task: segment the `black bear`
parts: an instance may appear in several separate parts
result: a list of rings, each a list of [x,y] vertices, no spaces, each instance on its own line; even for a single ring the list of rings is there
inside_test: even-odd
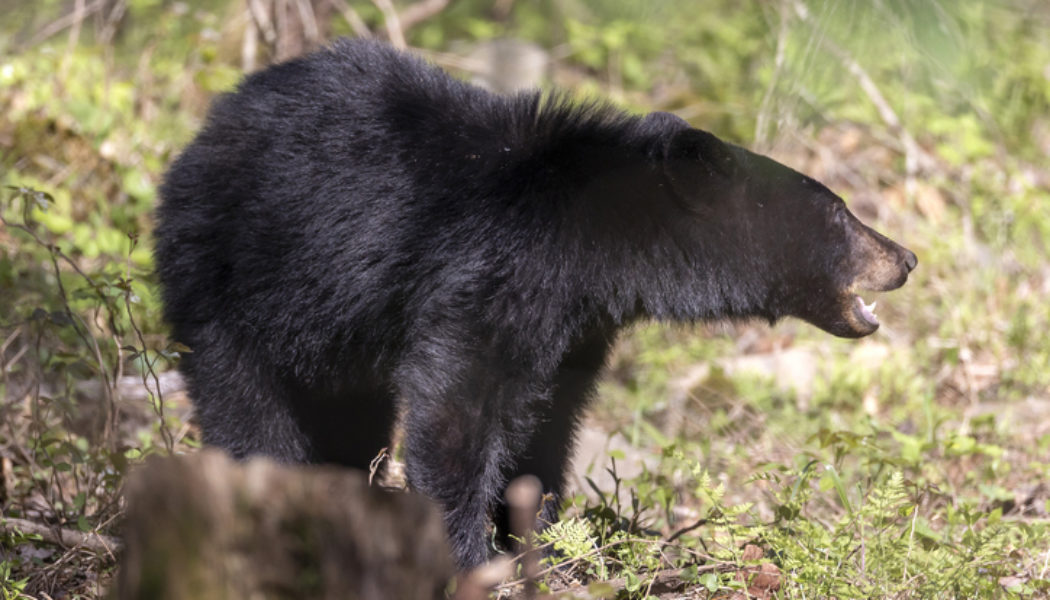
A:
[[[402,415],[407,481],[443,506],[455,556],[464,568],[487,559],[489,519],[505,534],[502,489],[517,474],[536,474],[552,497],[541,516],[553,521],[577,422],[619,329],[642,318],[678,321],[796,316],[840,337],[872,334],[879,324],[856,290],[891,290],[904,284],[916,256],[860,223],[837,196],[812,179],[662,113],[636,117],[597,103],[578,105],[558,95],[499,96],[459,81],[420,60],[375,42],[340,41],[327,50],[252,74],[233,92],[215,101],[204,129],[172,166],[160,191],[155,258],[173,338],[193,349],[180,362],[206,441],[238,456],[265,455],[286,461],[328,462],[364,468],[387,443],[397,415]]]

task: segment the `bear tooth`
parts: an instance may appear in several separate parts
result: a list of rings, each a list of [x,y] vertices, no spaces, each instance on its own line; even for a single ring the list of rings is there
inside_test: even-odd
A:
[[[865,309],[874,316],[874,311],[877,305],[877,301],[873,301],[870,305],[865,305]]]

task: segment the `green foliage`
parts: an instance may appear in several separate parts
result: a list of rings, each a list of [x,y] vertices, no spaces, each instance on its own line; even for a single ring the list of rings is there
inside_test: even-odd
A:
[[[942,495],[935,485],[919,483],[898,469],[896,457],[868,439],[835,432],[823,435],[821,455],[796,466],[768,464],[750,482],[764,488],[771,519],[763,519],[753,503],[728,501],[725,482],[715,483],[708,472],[679,448],[666,451],[658,469],[621,484],[631,492],[629,505],[620,504],[611,496],[600,493],[597,505],[578,498],[575,504],[583,516],[569,519],[541,534],[541,541],[554,544],[559,553],[555,563],[596,579],[626,577],[628,597],[645,588],[646,575],[662,568],[710,567],[712,563],[723,565],[722,574],[697,572],[697,582],[712,590],[738,587],[741,581],[730,576],[744,567],[740,551],[744,543],[760,543],[785,578],[783,591],[791,597],[918,597],[927,598],[996,597],[1000,592],[998,579],[1015,574],[1017,550],[1045,540],[1050,531],[1049,525],[1003,520],[1001,509],[986,510],[973,503],[940,506]],[[658,531],[675,531],[670,508],[691,505],[702,518],[667,537]],[[841,476],[831,460],[840,463],[843,457],[864,458],[867,466]],[[1050,589],[1050,580],[1036,578],[1023,584],[1027,590]],[[829,500],[838,506],[829,516],[826,504]]]
[[[599,546],[598,541],[592,534],[591,522],[577,517],[564,519],[553,524],[547,529],[538,533],[538,540],[543,545],[552,547],[558,556],[584,562],[583,570],[585,574],[597,579],[608,579],[608,570],[600,552],[596,552]],[[550,556],[546,560],[553,563],[558,560]]]
[[[28,577],[20,577],[14,574],[19,571],[24,572],[22,561],[16,558],[9,560],[0,556],[0,600],[18,600],[25,597],[24,593],[28,583]],[[39,536],[27,535],[15,530],[0,530],[0,548],[13,548],[21,544],[31,543],[39,539]],[[4,524],[4,519],[0,516],[0,525]]]
[[[51,194],[24,187],[7,189],[0,207],[0,223],[18,249],[17,254],[0,247],[0,279],[14,283],[2,304],[5,320],[1,328],[6,346],[22,347],[13,357],[3,356],[2,391],[21,393],[22,403],[0,403],[0,444],[18,449],[19,460],[13,467],[12,500],[5,505],[5,516],[21,517],[43,513],[58,526],[93,533],[110,527],[120,512],[119,493],[130,462],[152,452],[172,452],[182,422],[165,412],[168,407],[159,391],[158,369],[175,356],[173,350],[163,347],[163,337],[148,342],[139,324],[143,309],[139,290],[150,294],[150,288],[132,278],[140,272],[132,259],[137,240],[131,237],[123,246],[123,256],[100,254],[101,261],[85,261],[70,230],[57,232],[46,226],[43,217],[57,204]],[[150,404],[137,409],[122,402],[119,385],[125,374],[138,378]],[[54,566],[21,564],[18,560],[2,566],[44,575]],[[151,415],[148,428],[129,430],[124,422],[135,415]],[[5,581],[4,594],[27,584],[28,579]],[[27,544],[27,539],[4,539],[4,548]],[[112,555],[100,558],[103,566],[111,562]]]
[[[0,590],[3,600],[17,600],[24,597],[25,588],[28,582],[28,578],[14,579],[12,575],[12,569],[11,564],[5,561],[0,561]]]

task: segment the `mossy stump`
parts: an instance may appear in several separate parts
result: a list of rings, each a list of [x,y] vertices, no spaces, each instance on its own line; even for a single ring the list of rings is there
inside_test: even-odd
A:
[[[188,456],[151,459],[131,477],[127,485],[128,512],[125,527],[125,550],[114,596],[120,600],[319,598],[362,599],[440,599],[454,572],[440,513],[428,500],[412,494],[385,492],[370,486],[365,473],[326,467],[292,467],[257,458],[241,464],[212,449]]]

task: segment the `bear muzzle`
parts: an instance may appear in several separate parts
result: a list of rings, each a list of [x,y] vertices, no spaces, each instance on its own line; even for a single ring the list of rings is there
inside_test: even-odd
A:
[[[852,330],[850,337],[859,337],[869,335],[878,329],[880,324],[875,311],[877,302],[872,301],[869,305],[857,291],[878,292],[890,291],[902,287],[906,282],[910,273],[917,265],[917,258],[914,253],[873,230],[865,228],[867,230],[861,239],[860,248],[859,272],[842,299],[842,306],[846,321]]]

